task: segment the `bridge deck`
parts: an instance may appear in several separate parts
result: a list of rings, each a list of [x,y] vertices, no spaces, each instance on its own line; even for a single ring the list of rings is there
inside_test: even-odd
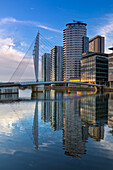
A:
[[[45,85],[49,85],[53,84],[57,85],[57,84],[61,85],[65,84],[63,85],[67,84],[71,84],[82,85],[92,86],[101,87],[104,85],[93,84],[80,82],[76,82],[64,81],[51,81],[47,82],[15,82],[17,83],[12,82],[8,83],[10,82],[4,83],[0,83],[0,88],[9,87],[13,87],[18,86],[19,87],[32,86]]]

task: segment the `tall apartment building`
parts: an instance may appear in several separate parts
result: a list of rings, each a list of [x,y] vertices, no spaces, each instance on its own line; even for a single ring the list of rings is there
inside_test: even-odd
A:
[[[63,47],[61,46],[54,46],[51,50],[51,57],[50,61],[51,59],[50,63],[51,61],[50,76],[50,80],[53,81],[62,81],[63,79]]]
[[[105,44],[104,41],[104,37],[103,37],[99,35],[97,35],[97,36],[89,40],[89,51],[92,52],[104,53],[104,48]]]
[[[50,54],[48,53],[44,53],[42,56],[42,81],[50,81]]]
[[[81,53],[89,51],[89,39],[87,37],[87,30],[86,28],[87,24],[82,22],[78,21],[79,22],[71,23],[66,24],[67,28],[63,30],[63,77],[64,81],[67,80],[69,80],[71,78],[79,78],[80,76],[80,65]],[[85,41],[85,46],[84,44]]]

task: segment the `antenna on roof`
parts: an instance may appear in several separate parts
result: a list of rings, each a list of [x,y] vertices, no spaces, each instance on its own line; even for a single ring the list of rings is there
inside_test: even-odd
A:
[[[82,21],[77,21],[78,23],[82,23]]]
[[[73,22],[78,22],[75,20],[73,20]]]

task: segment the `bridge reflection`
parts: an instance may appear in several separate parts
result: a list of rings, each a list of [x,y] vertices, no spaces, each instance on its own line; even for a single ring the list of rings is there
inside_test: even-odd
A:
[[[33,128],[33,129],[34,143],[36,147],[34,148],[38,149],[38,102],[36,102],[35,110],[34,115]]]
[[[25,99],[24,102],[19,102],[24,107],[20,110],[19,108],[19,111],[18,116],[16,112],[15,113],[15,117],[21,121],[24,128],[30,137],[35,146],[35,149],[39,149],[43,142],[41,141],[45,141],[45,144],[48,140],[49,142],[48,136],[44,137],[45,134],[47,136],[52,129],[52,133],[53,137],[55,133],[54,131],[58,132],[57,131],[61,132],[62,136],[62,148],[64,151],[65,155],[76,157],[81,159],[82,155],[87,154],[87,144],[89,140],[93,140],[97,142],[104,140],[105,136],[104,132],[105,130],[105,126],[107,125],[113,129],[113,108],[112,109],[113,103],[113,95],[106,95],[108,94],[102,95],[89,95],[81,97],[77,97],[77,95],[81,95],[78,93],[75,95],[75,92],[69,96],[62,92],[56,91],[46,91],[43,93],[43,97],[47,100],[39,100],[35,99],[36,101],[37,102],[33,101],[33,106],[31,105],[31,101],[28,101],[29,105],[28,109],[27,106],[27,102]],[[32,121],[32,131],[30,131],[31,127],[30,123],[28,128],[27,121],[23,114],[24,112],[28,113],[31,106],[34,110],[34,106],[35,108],[33,118],[29,118],[29,121],[33,120]],[[45,132],[44,130],[44,133],[41,131],[40,122],[42,122],[43,128],[45,130],[47,124],[48,130]],[[16,103],[15,108],[11,105],[14,111],[15,111],[18,105]],[[23,116],[23,120],[22,120],[20,115],[21,111]],[[109,131],[113,136],[113,130]],[[22,110],[23,108],[28,110],[26,111]],[[23,104],[21,103],[25,103],[25,107]],[[32,115],[32,111],[30,111],[31,113],[30,114]],[[15,98],[16,96],[11,96]],[[72,97],[76,96],[76,98]]]

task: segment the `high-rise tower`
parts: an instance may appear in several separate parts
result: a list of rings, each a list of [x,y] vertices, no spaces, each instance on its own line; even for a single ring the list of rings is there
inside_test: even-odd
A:
[[[88,51],[89,46],[88,45],[89,40],[88,40],[87,36],[87,32],[86,28],[87,24],[79,21],[76,22],[72,23],[70,23],[66,24],[67,28],[63,30],[63,71],[64,69],[63,73],[64,81],[67,80],[69,80],[71,78],[79,78],[80,76],[80,65],[81,53],[84,52]],[[86,42],[87,39],[88,42]],[[84,44],[85,41],[85,45]]]
[[[50,63],[51,61],[50,76],[50,80],[53,81],[62,81],[63,79],[63,47],[61,46],[54,46],[51,50],[51,57],[50,61],[51,59]]]
[[[50,81],[50,54],[48,53],[44,53],[42,56],[42,81]]]

